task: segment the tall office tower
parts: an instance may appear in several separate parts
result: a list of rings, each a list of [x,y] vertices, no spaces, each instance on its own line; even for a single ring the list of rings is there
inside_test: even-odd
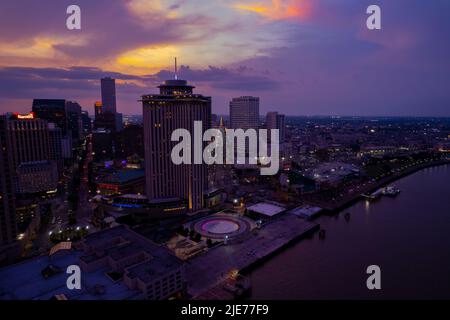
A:
[[[99,113],[96,117],[94,121],[94,129],[105,129],[110,131],[114,133],[116,132],[117,122],[117,114],[112,113],[108,112],[104,112],[100,114]]]
[[[113,134],[110,130],[102,128],[92,130],[92,148],[95,155],[94,157],[95,161],[110,160],[114,158],[115,154],[115,147],[114,138],[115,134]]]
[[[84,109],[81,113],[82,124],[83,132],[86,134],[90,133],[92,129],[92,121],[89,115],[88,111],[84,111]]]
[[[24,116],[16,115],[13,119],[7,120],[7,124],[12,150],[11,149],[13,164],[15,168],[23,163],[49,160],[50,154],[50,146],[48,122],[46,120],[34,118],[25,118]]]
[[[117,132],[119,132],[123,130],[123,117],[122,113],[115,112],[115,128]]]
[[[277,112],[268,112],[266,118],[266,128],[269,130],[274,129],[278,129],[279,131],[279,139],[280,143],[284,142],[285,140],[285,115],[281,114]]]
[[[55,161],[57,165],[58,177],[62,176],[64,165],[64,159],[62,130],[56,126],[52,123],[48,123],[49,135],[50,150],[50,154],[49,159]]]
[[[6,120],[6,116],[0,116],[0,147],[1,151],[0,158],[0,265],[4,265],[10,262],[13,258],[11,254],[15,246],[15,242],[17,235],[16,215],[13,183],[12,174],[13,170],[11,152],[11,146],[9,141]]]
[[[286,130],[285,119],[285,115],[283,114],[279,114],[277,118],[279,133],[279,139],[280,143],[282,143],[286,141]]]
[[[115,79],[107,77],[101,79],[101,94],[102,98],[101,105],[97,106],[98,101],[95,106],[96,116],[96,120],[102,123],[110,123],[101,128],[106,128],[114,132],[118,132],[123,129],[122,118],[122,114],[117,112],[116,103],[116,94]]]
[[[104,112],[116,113],[116,94],[115,79],[108,77],[101,79],[101,95],[102,99],[103,111]]]
[[[36,117],[42,119],[46,120],[50,123],[54,123],[57,127],[61,128],[63,136],[67,136],[69,129],[69,125],[67,116],[66,105],[66,101],[63,99],[33,99],[33,105],[32,110]]]
[[[103,110],[101,109],[103,109],[102,102],[100,101],[96,101],[94,105],[94,114],[96,119],[100,113],[101,114]]]
[[[10,141],[11,147],[12,160],[14,171],[14,180],[16,183],[16,192],[22,194],[43,192],[56,189],[58,181],[58,168],[56,159],[52,157],[59,157],[54,151],[51,144],[49,126],[46,120],[33,118],[33,113],[26,115],[22,115],[16,114],[12,119],[7,121],[8,136]]]
[[[76,102],[71,101],[67,101],[66,104],[66,111],[67,115],[68,127],[72,134],[72,138],[74,141],[78,141],[82,139],[83,133],[82,121],[81,112],[82,110],[80,105]]]
[[[205,207],[204,194],[208,186],[208,172],[206,164],[191,164],[174,165],[171,158],[171,150],[178,143],[170,141],[173,130],[181,128],[186,129],[194,136],[194,121],[202,121],[202,133],[211,127],[211,98],[193,93],[193,87],[184,80],[168,80],[159,86],[160,94],[151,94],[142,96],[143,107],[145,154],[146,186],[147,197],[151,199],[159,199],[175,197],[187,200],[189,210],[196,210]],[[193,144],[191,154],[193,160]]]
[[[230,128],[233,129],[258,129],[259,125],[259,97],[244,96],[237,98],[233,98],[230,104]]]

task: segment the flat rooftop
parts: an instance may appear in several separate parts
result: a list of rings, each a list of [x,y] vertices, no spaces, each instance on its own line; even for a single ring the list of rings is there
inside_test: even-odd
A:
[[[322,211],[322,208],[313,206],[301,206],[291,210],[290,213],[302,217],[312,217]]]
[[[99,180],[99,183],[112,184],[122,184],[133,181],[138,179],[142,179],[145,177],[145,173],[144,169],[129,169],[127,170],[119,170],[113,173],[109,174],[108,174]]]
[[[67,277],[66,270],[69,265],[79,265],[79,260],[84,253],[73,250],[70,252],[58,252],[50,258],[47,256],[42,256],[0,269],[0,300],[48,300],[58,294],[65,294],[69,300],[96,300],[100,299],[113,300],[134,299],[139,297],[141,293],[136,290],[131,290],[121,281],[115,282],[105,274],[110,271],[108,268],[99,269],[93,272],[81,272],[82,290],[69,290],[66,285]],[[41,271],[50,265],[57,267],[61,272],[47,278],[44,278]],[[102,288],[104,294],[99,294],[96,288]]]
[[[255,205],[248,207],[247,209],[251,211],[271,217],[276,215],[286,210],[286,208],[282,206],[277,205],[270,203],[264,202],[262,202]]]
[[[139,255],[146,254],[146,258],[127,267],[122,271],[133,278],[138,278],[146,282],[150,281],[181,267],[183,263],[167,249],[156,244],[126,227],[121,225],[90,234],[80,241],[85,245],[93,248],[89,254],[75,246],[69,251],[60,251],[50,257],[46,255],[38,257],[0,269],[0,300],[47,300],[58,294],[65,294],[69,300],[113,300],[136,299],[141,297],[141,291],[128,288],[122,280],[114,281],[106,274],[113,271],[109,265],[94,270],[90,272],[81,271],[82,290],[68,290],[66,284],[68,274],[66,274],[67,267],[71,265],[79,265],[81,260],[87,262],[92,262],[105,257],[117,261]],[[42,271],[49,266],[53,266],[60,271],[47,278],[42,275]]]

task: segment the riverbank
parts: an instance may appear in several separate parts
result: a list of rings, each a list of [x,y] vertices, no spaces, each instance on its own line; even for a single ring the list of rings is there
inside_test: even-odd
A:
[[[190,296],[195,297],[203,294],[218,283],[225,280],[232,273],[240,272],[245,273],[249,271],[265,261],[283,249],[301,239],[308,236],[316,231],[321,227],[318,224],[310,222],[288,213],[277,218],[264,226],[260,229],[257,229],[238,241],[217,247],[205,253],[193,258],[186,263],[186,275],[188,282],[188,292]]]
[[[450,258],[448,254],[450,239],[450,202],[445,200],[450,198],[450,165],[443,165],[418,171],[395,182],[396,186],[403,191],[395,198],[386,197],[374,202],[360,201],[345,209],[340,215],[324,214],[315,220],[326,233],[326,239],[322,240],[315,236],[310,239],[302,240],[273,257],[251,272],[249,276],[252,284],[251,299],[437,299],[448,299],[450,295]],[[380,266],[382,273],[382,290],[367,290],[366,283],[367,277],[366,268],[373,264]],[[344,220],[344,213],[349,213],[352,219]]]
[[[402,178],[412,174],[418,171],[431,167],[446,165],[450,164],[450,159],[442,160],[430,162],[423,163],[406,169],[400,172],[398,172],[372,183],[369,182],[367,186],[362,187],[353,193],[341,200],[333,203],[315,202],[308,203],[308,204],[316,206],[323,208],[327,212],[333,214],[341,211],[354,204],[362,198],[361,195],[365,193],[371,193],[377,190]]]
[[[320,229],[320,224],[306,221],[291,214],[286,214],[265,225],[259,230],[254,231],[245,238],[236,243],[232,243],[215,248],[187,262],[186,272],[188,281],[188,291],[190,296],[195,297],[202,295],[208,296],[208,290],[217,291],[218,284],[225,281],[230,273],[240,273],[246,275],[287,248],[296,244],[302,239],[308,237]],[[334,213],[342,210],[359,201],[362,193],[374,191],[397,180],[429,167],[450,164],[449,160],[442,160],[420,164],[379,180],[363,188],[359,189],[357,194],[353,194],[349,197],[329,207],[321,206],[328,213]]]

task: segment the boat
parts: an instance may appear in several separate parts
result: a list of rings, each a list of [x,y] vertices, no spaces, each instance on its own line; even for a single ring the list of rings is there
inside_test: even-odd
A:
[[[383,188],[382,193],[385,196],[391,197],[395,197],[400,193],[400,189],[397,188],[392,186],[390,186]]]

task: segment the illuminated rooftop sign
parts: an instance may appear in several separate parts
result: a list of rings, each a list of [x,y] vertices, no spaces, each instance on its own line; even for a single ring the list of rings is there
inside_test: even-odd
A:
[[[34,113],[32,112],[26,114],[14,113],[14,116],[18,119],[22,120],[23,119],[34,119],[35,117]]]

